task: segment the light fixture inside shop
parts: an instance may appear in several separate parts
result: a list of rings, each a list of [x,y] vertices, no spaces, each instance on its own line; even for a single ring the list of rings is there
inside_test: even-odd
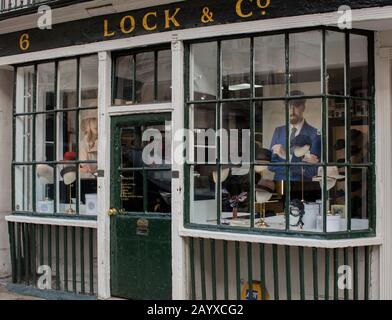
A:
[[[242,84],[237,84],[229,86],[229,91],[237,91],[241,90],[250,89],[251,85],[248,83],[240,83]],[[261,88],[264,86],[260,85],[256,85],[253,87],[257,88]]]

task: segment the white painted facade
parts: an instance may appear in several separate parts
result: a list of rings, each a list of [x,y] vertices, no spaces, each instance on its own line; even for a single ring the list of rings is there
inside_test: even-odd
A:
[[[110,120],[111,116],[140,113],[171,112],[173,121],[173,131],[184,127],[184,50],[183,41],[216,36],[276,30],[311,26],[336,25],[336,13],[283,18],[223,25],[161,33],[50,50],[0,58],[0,151],[0,175],[2,182],[0,189],[0,277],[10,273],[6,221],[43,224],[92,227],[97,229],[98,277],[98,296],[102,299],[110,298],[110,222],[107,212],[110,207],[110,152]],[[99,124],[99,170],[105,170],[105,176],[98,179],[99,214],[97,222],[35,218],[10,217],[11,198],[10,194],[11,186],[11,145],[12,129],[11,125],[12,105],[12,72],[4,68],[13,64],[81,55],[89,53],[99,53],[99,96],[98,100]],[[344,240],[320,240],[211,232],[185,229],[183,225],[183,214],[184,194],[183,182],[184,174],[182,166],[174,164],[172,170],[180,172],[180,178],[172,181],[172,267],[173,299],[185,299],[189,297],[188,253],[186,243],[187,237],[282,245],[327,248],[341,248],[371,245],[376,247],[372,252],[371,271],[371,299],[392,299],[392,276],[390,270],[392,259],[392,216],[389,211],[392,206],[392,145],[388,138],[392,136],[392,97],[392,7],[354,10],[354,27],[376,31],[375,51],[376,73],[376,121],[377,237],[371,238]],[[115,107],[111,107],[111,52],[115,50],[136,48],[161,43],[171,43],[172,51],[173,99],[171,104],[161,104]],[[66,21],[70,17],[65,14],[66,10],[59,9],[57,21]],[[26,27],[25,19],[11,27],[14,31]],[[160,1],[160,3],[169,3],[174,1]],[[131,9],[126,6],[124,10]]]

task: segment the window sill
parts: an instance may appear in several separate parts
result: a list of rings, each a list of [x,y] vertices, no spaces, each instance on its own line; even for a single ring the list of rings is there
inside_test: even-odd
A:
[[[244,233],[229,231],[216,231],[204,230],[193,228],[189,228],[181,227],[178,234],[182,237],[189,237],[209,239],[256,243],[271,244],[293,246],[325,248],[336,248],[359,247],[366,246],[381,245],[383,242],[382,238],[378,236],[374,236],[345,239],[334,239],[304,238],[308,236],[304,233],[301,238],[300,236],[295,237],[288,234],[287,236],[281,236]]]
[[[12,222],[20,223],[35,224],[41,225],[64,226],[77,227],[97,229],[98,224],[96,220],[89,220],[80,218],[78,219],[66,218],[60,217],[62,218],[50,217],[36,217],[25,215],[9,215],[5,217],[5,221]]]

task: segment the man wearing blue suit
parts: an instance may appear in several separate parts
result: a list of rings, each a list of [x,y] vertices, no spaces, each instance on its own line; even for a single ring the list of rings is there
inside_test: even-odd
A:
[[[304,135],[310,137],[311,144],[309,152],[303,157],[299,158],[295,156],[292,148],[288,149],[290,153],[289,157],[291,163],[303,163],[316,164],[320,162],[321,156],[321,136],[319,131],[315,128],[308,124],[304,117],[304,113],[306,108],[306,99],[290,100],[290,124],[289,131],[290,147],[294,139],[299,135]],[[286,134],[286,126],[283,126],[276,128],[271,142],[272,162],[285,162],[287,157]],[[274,167],[272,166],[268,169],[275,173],[274,181],[282,181],[286,179],[285,167]],[[317,175],[318,166],[310,167],[304,166],[304,181],[312,181],[312,178]],[[290,181],[301,181],[302,179],[301,166],[291,167]],[[290,96],[304,96],[304,93],[300,91],[293,91]]]

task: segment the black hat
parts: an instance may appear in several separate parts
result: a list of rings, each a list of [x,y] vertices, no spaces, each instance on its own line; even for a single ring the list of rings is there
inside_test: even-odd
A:
[[[290,104],[298,105],[307,103],[306,102],[306,99],[302,98],[298,99],[294,99],[290,101]],[[294,96],[298,96],[302,97],[306,95],[305,94],[303,91],[298,90],[294,90],[290,92],[290,96],[292,97]]]
[[[351,152],[354,156],[355,155],[361,152],[362,150],[362,148],[361,148],[356,145],[352,145],[351,148]]]
[[[267,162],[271,162],[272,156],[272,152],[269,150],[264,148],[260,148],[257,144],[256,147],[256,160],[258,161]]]
[[[300,134],[294,138],[291,143],[291,147],[302,147],[307,146],[305,145],[311,146],[312,144],[311,138],[307,135],[304,135]]]
[[[352,129],[351,132],[351,140],[354,141],[358,141],[358,140],[363,138],[363,134],[360,130],[354,129]]]
[[[335,145],[334,146],[335,149],[337,150],[341,150],[345,148],[345,141],[344,139],[341,139],[337,140]]]

